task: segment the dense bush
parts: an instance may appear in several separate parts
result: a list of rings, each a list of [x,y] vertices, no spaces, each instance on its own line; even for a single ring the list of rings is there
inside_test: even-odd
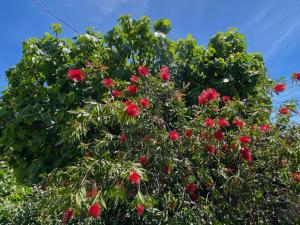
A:
[[[0,224],[4,224],[8,223],[8,221],[12,220],[13,214],[14,211],[17,205],[22,204],[22,202],[26,199],[29,194],[31,194],[31,188],[18,184],[12,170],[8,165],[7,161],[3,157],[0,161]]]
[[[22,203],[15,204],[14,210],[8,210],[11,214],[7,219],[7,224],[57,224],[62,223],[79,224],[300,224],[300,173],[300,127],[288,121],[295,108],[291,104],[281,107],[277,120],[272,123],[268,119],[271,112],[270,97],[272,91],[279,93],[286,89],[284,83],[273,86],[273,82],[267,79],[261,55],[247,53],[244,37],[234,30],[216,34],[210,41],[207,49],[197,45],[195,40],[189,35],[186,40],[172,41],[165,37],[171,29],[169,21],[161,19],[153,24],[155,32],[151,32],[149,19],[145,17],[137,21],[121,16],[119,25],[105,35],[89,30],[87,34],[79,35],[74,42],[59,38],[59,26],[53,26],[57,37],[46,34],[41,40],[32,39],[24,43],[23,59],[16,67],[8,71],[9,86],[1,100],[1,144],[3,153],[9,157],[10,165],[14,167],[18,180],[38,183],[27,195]]]

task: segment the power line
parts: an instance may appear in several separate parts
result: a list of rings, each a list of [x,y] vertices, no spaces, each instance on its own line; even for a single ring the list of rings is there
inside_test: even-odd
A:
[[[55,13],[53,12],[47,7],[37,0],[31,0],[50,15],[58,20],[69,28],[76,33],[79,33],[78,30],[77,30],[72,26],[59,17],[55,15]]]

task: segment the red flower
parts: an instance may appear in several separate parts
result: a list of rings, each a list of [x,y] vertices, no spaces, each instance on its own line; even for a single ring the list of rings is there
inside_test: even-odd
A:
[[[141,78],[136,75],[132,75],[130,79],[132,83],[137,83],[139,80]]]
[[[292,78],[298,81],[300,81],[300,73],[294,73],[292,76]]]
[[[126,101],[125,99],[123,103],[128,106],[128,105],[132,104],[131,100],[130,99],[126,99]]]
[[[274,86],[274,90],[277,94],[278,93],[282,92],[286,90],[286,85],[281,83],[277,84]]]
[[[220,118],[218,122],[219,127],[225,127],[229,126],[229,122],[224,118]]]
[[[98,202],[97,202],[93,204],[89,207],[88,214],[88,215],[95,218],[99,218],[101,213],[101,207]]]
[[[150,105],[150,101],[146,98],[141,98],[139,101],[140,105],[144,107],[144,108],[148,108]]]
[[[136,185],[140,184],[140,176],[138,172],[134,171],[132,171],[131,173],[130,171],[129,178],[129,179],[132,184],[136,184]]]
[[[216,99],[219,95],[216,90],[212,88],[207,88],[209,89],[203,90],[203,92],[198,97],[198,104],[201,105],[206,104],[210,101],[212,101]]]
[[[196,184],[192,183],[190,183],[186,185],[186,191],[190,194],[192,194],[196,192],[197,188]]]
[[[230,101],[230,96],[223,96],[222,100],[224,101],[222,102],[226,102],[225,103]]]
[[[106,79],[102,80],[102,82],[103,86],[109,88],[109,87],[113,87],[115,84],[113,80],[109,78],[110,79]]]
[[[133,117],[135,117],[139,116],[140,112],[140,110],[138,106],[132,103],[128,105],[125,110],[128,116]]]
[[[139,163],[143,165],[146,165],[148,162],[148,158],[144,155],[143,155],[139,157]]]
[[[241,136],[239,140],[240,140],[240,142],[247,144],[251,142],[251,138],[247,136]]]
[[[227,151],[229,148],[228,144],[224,143],[225,144],[222,144],[221,148],[223,151]]]
[[[266,124],[262,124],[264,125],[260,125],[259,128],[262,132],[267,132],[271,130],[271,126]]]
[[[200,95],[198,97],[198,104],[200,105],[204,105],[208,103],[208,100],[204,97],[206,96]]]
[[[163,172],[166,174],[170,174],[170,173],[172,169],[170,165],[165,165],[163,169]]]
[[[279,113],[284,114],[288,114],[289,113],[289,109],[286,107],[282,107],[279,109]]]
[[[190,138],[193,134],[193,131],[189,129],[186,129],[184,132],[184,134],[186,138]]]
[[[130,85],[127,87],[127,91],[131,93],[132,94],[136,94],[138,92],[138,88],[134,85]]]
[[[119,137],[119,142],[122,143],[126,142],[127,140],[127,136],[124,134],[123,134],[119,135],[118,139]]]
[[[83,71],[79,69],[71,69],[70,70],[69,69],[67,73],[67,77],[69,80],[78,81],[83,81],[85,79],[85,75]]]
[[[215,123],[213,119],[209,118],[207,118],[206,120],[205,118],[204,125],[208,127],[213,127]]]
[[[139,216],[140,216],[144,213],[144,209],[145,209],[144,205],[140,204],[136,206],[137,214]]]
[[[245,147],[240,149],[240,154],[243,160],[250,161],[252,161],[252,155],[250,150],[248,149],[250,148]]]
[[[138,69],[139,74],[146,77],[149,75],[149,71],[147,67],[143,66],[139,66]]]
[[[166,66],[164,66],[160,68],[160,74],[161,78],[165,81],[168,81],[170,78],[169,72],[169,68]]]
[[[190,195],[192,201],[197,201],[199,197],[197,193],[193,193],[191,194]]]
[[[213,145],[210,144],[206,145],[206,150],[210,153],[215,154],[216,152],[216,147]]]
[[[72,208],[69,208],[64,212],[63,217],[63,223],[68,223],[72,218],[74,214],[74,212]]]
[[[224,135],[222,131],[219,129],[214,132],[214,136],[218,141],[222,141],[224,139]]]
[[[174,141],[178,140],[180,137],[180,135],[175,131],[173,131],[169,133],[169,138]]]
[[[291,175],[295,181],[299,183],[300,181],[300,172],[293,172]]]
[[[112,93],[113,96],[116,97],[122,97],[123,95],[123,93],[119,90],[113,90]]]
[[[241,128],[243,128],[245,125],[246,124],[242,121],[237,119],[233,119],[233,122],[232,123]]]
[[[208,100],[209,101],[216,100],[214,99],[218,98],[219,95],[217,91],[213,88],[209,88],[203,91],[204,95]]]

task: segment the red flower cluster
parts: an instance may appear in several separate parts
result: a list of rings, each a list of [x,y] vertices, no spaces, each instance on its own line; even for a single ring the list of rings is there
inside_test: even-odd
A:
[[[138,185],[140,184],[140,176],[138,172],[134,171],[132,171],[131,173],[130,171],[129,178],[130,183]]]
[[[242,121],[237,119],[233,119],[233,122],[232,123],[241,128],[243,128],[245,125],[246,124]]]
[[[130,79],[132,83],[137,83],[139,80],[141,78],[136,75],[132,75]]]
[[[189,129],[186,129],[184,132],[184,136],[187,138],[189,138],[193,135],[193,131]]]
[[[137,214],[139,216],[140,216],[144,213],[144,209],[145,209],[144,205],[140,204],[136,206]]]
[[[266,124],[262,124],[264,125],[260,125],[259,128],[262,132],[267,132],[271,130],[271,126]]]
[[[148,158],[144,155],[143,155],[139,157],[139,163],[143,164],[141,165],[146,165],[148,162]]]
[[[115,84],[113,80],[109,78],[107,79],[102,80],[102,82],[103,86],[109,88],[109,87],[113,87]]]
[[[288,114],[289,113],[289,109],[286,107],[282,107],[279,109],[279,113],[282,114]]]
[[[292,76],[292,78],[298,81],[300,81],[300,73],[294,73]]]
[[[222,102],[226,102],[225,103],[230,101],[230,96],[223,96],[222,100],[224,101]]]
[[[134,85],[130,85],[127,87],[127,91],[132,94],[136,94],[138,92],[138,88]]]
[[[240,154],[243,160],[250,161],[252,161],[252,156],[251,152],[248,147],[245,147],[240,149]]]
[[[212,88],[209,88],[205,90],[201,93],[202,94],[198,96],[198,104],[201,105],[207,104],[210,101],[212,101],[216,99],[217,97],[218,99],[219,94],[216,90]]]
[[[277,94],[278,93],[282,92],[286,90],[286,85],[281,83],[277,84],[274,86],[274,90]]]
[[[205,146],[207,147],[206,148],[207,152],[214,154],[217,152],[216,147],[214,146],[215,145],[209,144]]]
[[[69,69],[67,73],[67,77],[69,80],[78,81],[83,81],[85,79],[85,75],[83,71],[79,69],[71,69],[70,70]]]
[[[74,214],[74,212],[72,208],[69,208],[64,212],[63,217],[63,223],[68,223],[72,218]]]
[[[138,106],[133,103],[131,103],[126,107],[125,111],[129,117],[136,117],[140,115],[140,110]]]
[[[127,140],[127,136],[124,134],[123,134],[119,135],[118,139],[119,137],[119,142],[122,143],[126,142]]]
[[[131,100],[130,99],[126,99],[126,101],[125,99],[123,103],[128,106],[128,105],[132,104]]]
[[[192,183],[190,183],[186,185],[186,190],[189,194],[192,200],[195,201],[198,199],[198,196],[196,192],[197,191],[197,187],[196,184]]]
[[[141,98],[139,101],[140,105],[145,108],[148,108],[150,105],[150,101],[146,98]]]
[[[188,183],[186,186],[186,191],[190,194],[192,194],[196,192],[197,188],[196,184],[192,183]]]
[[[296,182],[299,183],[300,183],[300,172],[293,172],[291,175]]]
[[[138,69],[139,74],[146,77],[149,75],[149,69],[147,67],[143,66],[139,66]]]
[[[175,131],[173,131],[169,133],[169,138],[174,141],[178,140],[180,137],[180,135]]]
[[[214,120],[210,118],[206,118],[208,119],[205,119],[204,124],[205,126],[209,127],[213,127],[215,124]]]
[[[251,142],[251,138],[247,136],[241,136],[239,140],[240,140],[241,143],[247,144]]]
[[[214,132],[214,136],[218,141],[222,141],[224,139],[224,135],[222,131],[219,129]]]
[[[160,74],[161,78],[165,81],[168,81],[170,78],[169,72],[169,68],[166,66],[164,66],[160,68]]]
[[[228,121],[224,118],[220,118],[218,122],[219,127],[226,127],[230,125]]]
[[[89,207],[88,214],[88,215],[95,218],[99,218],[101,213],[101,207],[99,203],[97,202],[93,204]]]
[[[114,97],[119,97],[119,98],[123,96],[123,93],[119,90],[114,90],[113,89],[112,94]]]

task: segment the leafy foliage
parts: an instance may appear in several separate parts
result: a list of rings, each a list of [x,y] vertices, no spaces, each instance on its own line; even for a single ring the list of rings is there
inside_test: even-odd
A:
[[[21,185],[17,183],[14,175],[12,170],[8,165],[5,159],[2,158],[0,162],[0,204],[1,202],[0,209],[0,224],[6,224],[11,220],[13,216],[12,213],[15,209],[15,207],[25,199],[31,192],[31,188],[26,186]]]

